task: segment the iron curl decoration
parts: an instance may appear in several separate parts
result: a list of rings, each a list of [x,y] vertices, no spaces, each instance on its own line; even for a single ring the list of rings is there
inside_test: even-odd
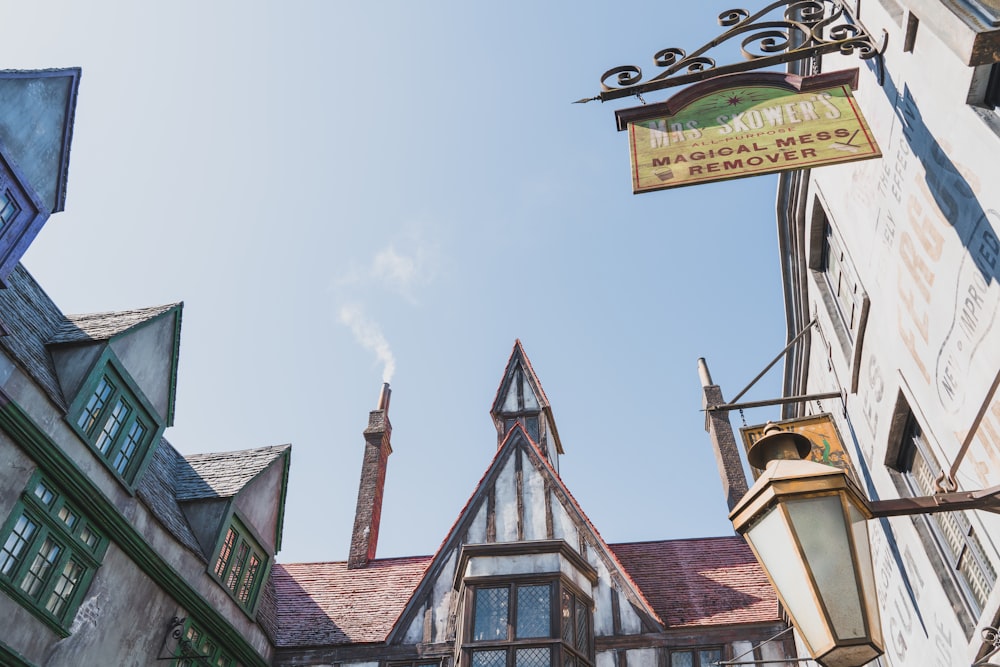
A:
[[[671,47],[658,50],[653,57],[653,64],[658,73],[645,78],[640,67],[633,65],[622,65],[609,70],[601,76],[601,92],[594,99],[605,101],[690,83],[721,75],[758,69],[793,61],[813,58],[827,53],[854,54],[865,60],[882,55],[884,44],[880,46],[853,13],[846,0],[774,0],[754,14],[745,9],[731,9],[718,14],[718,24],[724,29],[722,33],[698,49],[689,52],[681,48]],[[720,59],[706,54],[714,49],[733,45],[739,58],[719,66]]]
[[[993,648],[971,666],[973,667],[996,667],[995,663],[990,661],[993,656],[1000,652],[1000,629],[988,626],[982,629],[981,633],[981,637],[984,644],[984,648],[988,647]]]

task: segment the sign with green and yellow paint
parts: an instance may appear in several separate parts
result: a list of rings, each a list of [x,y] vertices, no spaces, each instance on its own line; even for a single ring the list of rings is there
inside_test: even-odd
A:
[[[812,443],[812,450],[807,459],[815,462],[833,466],[845,470],[854,482],[861,487],[852,463],[830,413],[821,413],[811,416],[774,422],[784,430],[806,436]],[[740,429],[746,452],[762,436],[767,424],[763,425],[745,426]],[[756,469],[751,468],[755,480],[761,472]]]
[[[845,75],[857,76],[854,71],[802,78],[778,73],[755,73],[724,76],[691,87],[662,104],[619,112],[619,123],[627,123],[631,153],[633,192],[637,193],[715,181],[880,157],[881,152],[851,93],[851,86]]]

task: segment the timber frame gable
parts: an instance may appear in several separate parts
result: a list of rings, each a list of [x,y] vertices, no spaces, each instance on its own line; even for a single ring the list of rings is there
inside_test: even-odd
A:
[[[594,602],[594,635],[661,633],[666,626],[579,506],[547,458],[519,422],[509,429],[492,461],[423,576],[386,639],[386,645],[421,645],[423,655],[449,655],[460,643],[462,579],[476,577],[477,569],[469,564],[479,556],[490,560],[493,573],[516,575],[529,571],[538,574],[538,563],[517,562],[518,556],[557,555],[559,565],[548,573],[558,576],[574,571],[573,583]],[[511,565],[508,571],[494,567],[499,560]]]

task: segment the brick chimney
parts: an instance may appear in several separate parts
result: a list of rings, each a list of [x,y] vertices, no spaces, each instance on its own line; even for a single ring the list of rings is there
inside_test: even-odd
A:
[[[379,399],[378,408],[370,413],[368,427],[364,430],[365,446],[354,525],[348,562],[348,569],[362,568],[375,558],[379,529],[387,460],[392,451],[390,442],[391,434],[391,425],[388,418],[388,413],[391,391],[389,384],[384,382]]]

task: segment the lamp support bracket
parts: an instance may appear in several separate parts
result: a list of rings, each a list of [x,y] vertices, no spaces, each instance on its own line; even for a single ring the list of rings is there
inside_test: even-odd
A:
[[[601,92],[596,96],[576,101],[582,103],[596,100],[607,101],[691,83],[728,74],[756,70],[794,61],[816,58],[824,54],[838,52],[845,55],[856,53],[863,60],[876,59],[880,86],[884,80],[882,57],[887,44],[887,32],[877,41],[862,24],[846,0],[775,0],[753,14],[745,9],[729,9],[718,16],[718,23],[725,30],[706,44],[689,54],[683,49],[671,47],[656,52],[653,57],[654,66],[663,70],[644,80],[641,68],[635,65],[622,65],[606,71],[601,77]],[[742,59],[729,64],[717,65],[715,58],[707,55],[717,47],[737,46]]]
[[[730,411],[735,410],[782,405],[793,403],[800,403],[835,398],[844,398],[843,392],[827,392],[823,393],[811,394],[755,401],[751,401],[740,403],[726,403],[718,405],[710,405],[703,409],[708,412]]]
[[[906,515],[937,513],[945,511],[980,510],[1000,514],[1000,485],[985,489],[972,491],[941,493],[930,496],[915,497],[876,501],[869,503],[869,508],[875,518]]]

